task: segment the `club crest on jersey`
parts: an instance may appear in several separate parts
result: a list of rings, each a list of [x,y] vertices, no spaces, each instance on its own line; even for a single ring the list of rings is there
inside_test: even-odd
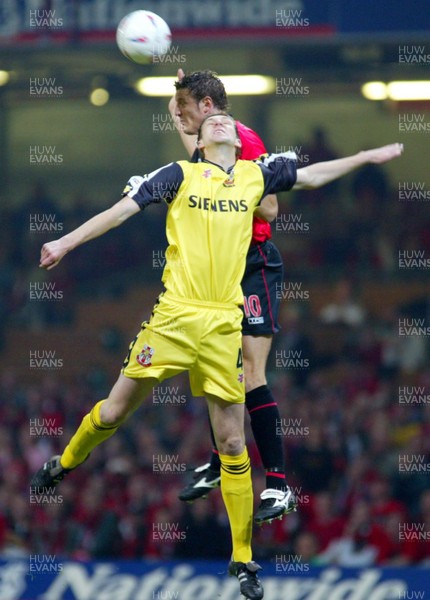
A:
[[[227,179],[223,182],[223,186],[226,187],[233,187],[235,184],[234,177],[234,173],[232,172]]]
[[[205,178],[207,178],[211,177],[212,173],[212,170],[211,169],[207,169],[203,171],[202,176]]]
[[[151,366],[152,362],[151,364],[152,357],[155,351],[154,349],[146,344],[145,344],[141,352],[137,355],[136,359],[138,363],[142,366],[146,367]]]

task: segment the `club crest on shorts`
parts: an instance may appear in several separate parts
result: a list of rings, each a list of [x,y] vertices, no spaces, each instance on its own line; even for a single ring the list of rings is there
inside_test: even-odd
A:
[[[147,367],[152,365],[151,360],[153,355],[155,351],[154,349],[146,344],[145,344],[142,350],[136,357],[137,362],[142,366]]]

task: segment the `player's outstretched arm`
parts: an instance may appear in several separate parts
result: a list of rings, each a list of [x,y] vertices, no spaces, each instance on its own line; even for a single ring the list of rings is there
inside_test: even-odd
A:
[[[395,143],[374,149],[362,151],[352,156],[314,164],[297,170],[297,180],[292,189],[311,189],[323,186],[349,173],[358,168],[370,163],[377,164],[381,164],[389,161],[401,155],[403,151],[403,144]]]
[[[110,208],[96,215],[68,234],[57,240],[54,240],[43,245],[41,252],[40,264],[39,266],[48,270],[56,266],[64,256],[68,252],[90,240],[100,236],[111,229],[120,225],[131,216],[140,211],[138,204],[128,196],[126,196]]]

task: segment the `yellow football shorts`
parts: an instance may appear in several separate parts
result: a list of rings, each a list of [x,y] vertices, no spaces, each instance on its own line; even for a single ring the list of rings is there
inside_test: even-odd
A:
[[[159,382],[185,371],[189,371],[190,386],[194,396],[214,395],[229,402],[243,403],[245,399],[244,378],[241,343],[241,326],[243,315],[239,307],[227,305],[183,301],[166,292],[160,296],[149,321],[143,323],[139,333],[130,345],[128,354],[123,365],[122,372],[126,377],[135,378],[149,377],[156,378]]]

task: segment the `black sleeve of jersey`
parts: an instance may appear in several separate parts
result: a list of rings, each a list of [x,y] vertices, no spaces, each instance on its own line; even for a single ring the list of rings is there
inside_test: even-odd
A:
[[[142,210],[151,203],[158,203],[164,199],[168,204],[173,201],[176,196],[180,186],[183,182],[184,176],[182,169],[177,163],[171,163],[144,176],[134,176],[130,178],[122,193],[122,197],[127,195],[134,199]]]
[[[262,171],[265,184],[263,198],[265,195],[290,190],[296,182],[297,176],[296,170],[297,164],[297,158],[295,153],[289,152],[281,154],[271,154],[260,157],[256,162],[260,167]]]

